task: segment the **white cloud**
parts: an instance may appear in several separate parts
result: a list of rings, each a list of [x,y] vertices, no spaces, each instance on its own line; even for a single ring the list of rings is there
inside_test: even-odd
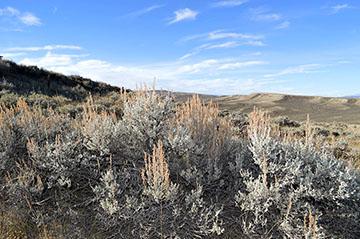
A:
[[[250,34],[245,33],[231,32],[224,30],[216,30],[207,33],[199,34],[195,35],[187,36],[179,40],[181,41],[178,42],[185,42],[197,40],[203,40],[208,41],[226,39],[235,39],[254,40],[259,40],[264,38],[262,35]]]
[[[45,56],[37,58],[25,58],[20,61],[21,64],[28,65],[35,65],[40,66],[45,68],[49,68],[61,66],[68,66],[74,63],[76,59],[76,58],[80,58],[83,56],[81,55],[77,55],[59,54],[55,54],[51,52],[47,52]]]
[[[178,68],[177,71],[179,74],[188,73],[188,74],[197,73],[205,69],[212,68],[216,67],[214,66],[220,63],[219,62],[219,61],[215,59],[208,59],[210,60],[206,60],[193,64],[184,65]]]
[[[85,58],[80,55],[55,54],[48,51],[43,57],[27,57],[19,61],[21,64],[32,65],[36,65],[57,72],[69,75],[80,75],[98,81],[102,81],[113,85],[122,86],[133,89],[142,84],[146,84],[151,85],[156,78],[157,80],[157,88],[162,89],[203,93],[230,94],[238,93],[237,90],[245,90],[240,88],[246,79],[241,78],[241,72],[246,69],[251,71],[253,66],[254,67],[268,63],[260,61],[241,61],[237,59],[208,59],[203,61],[183,63],[178,61],[161,63],[150,65],[119,65],[97,59]],[[237,70],[235,78],[230,77]],[[225,77],[226,74],[231,75]]]
[[[239,46],[240,43],[235,41],[230,41],[226,42],[217,44],[206,44],[199,47],[201,49],[216,49],[229,48],[233,48]]]
[[[198,12],[190,9],[188,8],[184,8],[186,9],[180,9],[174,12],[175,15],[172,20],[169,21],[168,24],[172,24],[183,21],[188,20],[195,20],[198,14]]]
[[[44,46],[26,47],[18,47],[8,48],[3,51],[8,52],[29,52],[44,51],[48,51],[64,49],[71,50],[79,50],[83,49],[79,46],[75,45],[46,45]]]
[[[8,7],[0,9],[0,16],[16,16],[20,15],[20,12],[16,9],[11,7]]]
[[[319,64],[304,64],[306,65],[302,65],[291,67],[289,67],[277,73],[272,74],[268,74],[263,77],[268,78],[270,78],[287,75],[296,74],[305,74],[317,72],[315,71],[321,67],[321,65]]]
[[[224,49],[233,48],[241,46],[246,46],[261,47],[266,45],[264,42],[256,40],[252,40],[254,41],[242,41],[244,42],[238,41],[230,41],[219,43],[209,43],[201,45],[197,47],[190,52],[186,54],[179,58],[179,60],[182,60],[187,59],[200,53],[205,50],[220,49]]]
[[[214,40],[230,38],[235,39],[252,39],[256,40],[264,38],[262,37],[264,36],[250,34],[246,34],[234,32],[227,32],[223,30],[216,30],[218,31],[213,31],[207,34],[207,38],[210,40]]]
[[[255,20],[260,21],[277,21],[281,19],[282,18],[281,15],[273,13],[268,13],[270,14],[260,14],[254,17]]]
[[[254,21],[278,21],[282,19],[283,18],[281,14],[270,12],[269,10],[262,8],[256,8],[258,9],[253,9],[251,10],[252,14],[252,18],[250,18]]]
[[[42,24],[40,19],[33,14],[31,13],[25,13],[19,17],[20,21],[26,25],[31,26],[38,26]]]
[[[193,74],[198,73],[206,69],[207,73],[210,73],[213,71],[219,71],[234,70],[243,68],[248,67],[267,64],[266,62],[262,61],[242,61],[223,59],[209,59],[194,64],[190,64],[184,65],[180,67],[177,69],[177,73],[182,74],[186,73],[187,74]]]
[[[38,26],[42,24],[41,19],[36,16],[32,13],[28,12],[25,12],[23,13],[16,9],[11,7],[8,7],[0,9],[0,16],[16,19],[19,23],[20,22],[25,25],[30,26]]]
[[[179,58],[180,61],[190,58],[192,56],[196,55],[198,52],[193,51],[193,52],[188,53],[184,55]]]
[[[234,7],[242,5],[247,2],[249,1],[247,0],[224,0],[222,1],[218,1],[212,4],[213,7]]]
[[[262,61],[248,61],[244,62],[240,62],[228,63],[223,64],[217,68],[220,70],[231,70],[238,69],[246,67],[261,65],[267,64],[266,62]]]
[[[180,60],[183,60],[195,55],[196,55],[205,50],[233,48],[241,46],[246,46],[261,47],[266,45],[262,40],[264,37],[260,35],[239,33],[237,32],[231,32],[223,30],[217,30],[211,32],[189,36],[183,38],[178,42],[183,42],[192,41],[196,40],[209,42],[210,43],[203,44],[195,48],[190,52],[181,57]],[[222,40],[226,40],[228,39],[230,41],[218,42]]]
[[[261,41],[242,41],[244,42],[236,41],[229,41],[225,42],[212,44],[204,44],[197,48],[198,51],[203,50],[215,49],[234,48],[240,46],[246,46],[244,45],[251,46],[265,46],[265,44]]]
[[[141,9],[137,11],[135,11],[125,15],[125,17],[130,17],[132,18],[139,17],[146,14],[151,12],[157,9],[164,7],[164,5],[153,5],[146,8],[142,9]]]
[[[285,21],[281,23],[274,28],[281,30],[282,29],[286,29],[290,27],[290,22],[289,21]]]
[[[348,4],[338,4],[336,5],[331,7],[333,15],[334,14],[335,14],[341,11],[346,9],[350,9],[352,7]]]
[[[266,46],[266,44],[262,41],[256,40],[252,40],[254,41],[247,41],[242,44],[239,45],[257,46],[262,47],[262,46]]]

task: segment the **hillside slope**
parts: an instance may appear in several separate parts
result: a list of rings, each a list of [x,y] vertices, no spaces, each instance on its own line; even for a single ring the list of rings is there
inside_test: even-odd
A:
[[[29,66],[19,65],[11,61],[0,59],[0,91],[12,92],[20,95],[24,95],[32,93],[38,93],[50,96],[56,96],[54,95],[62,96],[74,100],[81,100],[87,97],[90,93],[95,95],[96,94],[103,95],[115,91],[120,91],[124,89],[103,83],[93,81],[89,79],[78,76],[67,76],[42,69],[35,66]]]
[[[293,119],[302,121],[305,120],[308,113],[312,120],[320,122],[341,122],[355,124],[360,124],[360,99],[351,99],[313,96],[300,96],[276,94],[254,94],[246,96],[231,96],[219,97],[214,100],[219,103],[221,108],[231,111],[250,112],[255,106],[269,111],[273,116],[286,115]]]
[[[200,97],[207,101],[211,100],[219,104],[220,109],[229,111],[230,112],[237,112],[248,113],[252,111],[255,107],[263,109],[269,112],[273,117],[282,116],[287,116],[292,119],[300,121],[306,120],[308,114],[312,120],[318,122],[325,122],[329,123],[336,122],[341,122],[349,124],[360,124],[360,99],[339,98],[333,97],[305,96],[290,95],[269,93],[255,93],[257,94],[246,95],[220,96],[200,95]],[[173,93],[179,101],[183,101],[190,97],[191,94],[183,93]]]

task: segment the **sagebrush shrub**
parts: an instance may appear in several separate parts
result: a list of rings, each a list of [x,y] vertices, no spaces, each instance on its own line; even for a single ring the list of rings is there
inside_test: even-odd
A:
[[[154,90],[148,91],[145,89],[129,94],[125,94],[123,101],[124,106],[121,120],[117,121],[114,131],[114,150],[112,153],[137,161],[142,160],[143,152],[151,153],[153,145],[157,143],[160,140],[165,140],[168,126],[167,120],[173,112],[173,108],[174,102],[170,96],[159,96]]]
[[[239,124],[221,115],[216,104],[203,102],[196,96],[176,106],[173,98],[169,95],[159,95],[155,91],[141,90],[136,92],[117,95],[111,101],[119,104],[111,108],[106,98],[102,108],[90,97],[79,114],[74,117],[34,105],[30,106],[21,98],[14,107],[0,106],[0,198],[2,211],[10,208],[21,220],[0,225],[0,235],[7,235],[2,226],[21,229],[21,233],[32,238],[50,237],[77,238],[320,238],[358,238],[360,227],[358,223],[360,216],[360,181],[359,172],[352,169],[332,155],[330,148],[313,135],[309,120],[303,138],[286,135],[273,126],[269,116],[264,112],[257,110],[250,114],[246,124],[241,124],[241,134],[232,128]],[[112,111],[113,108],[121,109],[121,113]]]
[[[191,99],[177,107],[175,116],[171,121],[170,131],[168,138],[171,149],[174,155],[178,159],[171,161],[173,167],[180,171],[180,175],[190,184],[195,186],[198,182],[202,185],[209,186],[220,179],[224,168],[228,162],[229,154],[232,148],[231,131],[230,123],[225,119],[220,117],[218,106],[212,103],[206,104],[197,96],[193,96]]]
[[[113,141],[115,140],[115,126],[117,119],[115,114],[104,111],[98,112],[91,97],[90,97],[83,107],[83,112],[81,120],[79,127],[82,134],[84,138],[84,144],[90,151],[94,151],[98,152],[102,155],[107,155],[111,154]]]
[[[163,149],[163,145],[160,140],[154,147],[152,155],[145,153],[144,160],[144,167],[141,171],[141,176],[144,188],[144,194],[151,196],[156,200],[160,200],[167,199],[171,196],[171,193],[176,193],[176,185],[171,183],[170,178],[169,170],[167,161],[166,161]]]
[[[245,212],[242,221],[243,232],[252,237],[286,237],[295,238],[304,236],[308,238],[315,238],[303,230],[311,230],[302,226],[301,221],[310,206],[319,216],[325,218],[333,213],[342,214],[345,210],[347,215],[355,218],[359,216],[358,211],[348,212],[345,205],[349,198],[355,199],[359,194],[358,184],[356,179],[356,175],[341,162],[332,157],[326,150],[318,151],[311,142],[316,142],[312,137],[306,136],[304,142],[293,142],[271,136],[272,129],[267,114],[256,109],[250,116],[250,122],[248,132],[250,142],[249,147],[252,154],[253,163],[257,166],[257,170],[242,169],[240,173],[244,179],[245,189],[240,191],[235,199],[241,210]],[[330,231],[334,228],[327,228],[317,227],[316,231],[317,235],[326,234],[326,229]]]

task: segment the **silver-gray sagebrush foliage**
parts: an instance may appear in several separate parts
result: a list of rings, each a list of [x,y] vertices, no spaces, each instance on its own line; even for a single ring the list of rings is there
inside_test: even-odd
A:
[[[321,238],[358,238],[360,231],[359,173],[335,158],[324,145],[319,146],[316,140],[308,135],[302,139],[282,137],[272,126],[266,113],[255,111],[249,116],[249,124],[241,137],[237,137],[229,120],[220,116],[216,104],[202,102],[197,96],[176,106],[172,97],[160,95],[153,91],[141,91],[122,96],[122,115],[97,110],[91,99],[85,104],[82,114],[74,118],[53,112],[29,107],[21,100],[15,108],[3,108],[0,114],[0,148],[1,176],[0,199],[4,209],[10,208],[27,220],[33,233],[41,232],[45,227],[61,238]]]
[[[342,230],[349,217],[353,223],[359,219],[359,204],[350,210],[348,206],[349,201],[358,203],[359,193],[358,176],[338,160],[329,154],[327,150],[319,150],[310,142],[290,142],[271,135],[272,129],[268,116],[264,112],[256,111],[250,116],[249,137],[249,149],[252,154],[252,164],[256,165],[257,170],[249,170],[252,166],[248,164],[243,164],[240,172],[245,186],[236,196],[235,200],[237,205],[242,212],[241,225],[243,233],[252,238],[320,238],[328,236],[337,237],[337,233]],[[332,222],[331,226],[324,222],[331,219],[335,214],[338,221]],[[312,228],[307,228],[309,211],[312,219]]]

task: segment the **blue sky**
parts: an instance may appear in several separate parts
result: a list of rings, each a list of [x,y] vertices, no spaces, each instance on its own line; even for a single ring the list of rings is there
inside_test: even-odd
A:
[[[355,0],[342,0],[336,1],[314,0],[265,0],[153,1],[129,1],[119,0],[85,1],[55,0],[0,0],[0,54],[19,63],[30,65],[35,65],[66,74],[76,74],[115,85],[135,88],[144,83],[152,85],[155,79],[157,88],[180,91],[222,95],[229,94],[247,94],[255,92],[274,92],[294,94],[337,96],[360,94],[360,2]]]

